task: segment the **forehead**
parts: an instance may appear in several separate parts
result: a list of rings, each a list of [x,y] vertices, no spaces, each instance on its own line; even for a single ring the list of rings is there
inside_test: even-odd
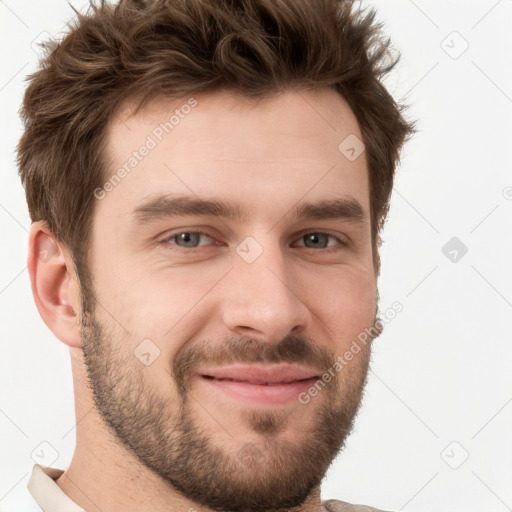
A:
[[[329,149],[324,158],[331,158],[336,152],[341,137],[352,134],[362,139],[357,120],[345,100],[335,90],[323,88],[313,91],[289,90],[269,97],[251,98],[229,91],[195,94],[174,98],[159,97],[134,114],[134,102],[126,102],[116,113],[109,126],[109,141],[113,156],[123,159],[126,155],[127,143],[145,142],[141,137],[153,136],[157,143],[164,142],[168,148],[200,148],[203,152],[207,151],[214,156],[229,149],[229,156],[241,156],[244,160],[261,158],[261,144],[265,143],[265,154],[271,156],[273,148],[280,157],[283,150],[287,152],[284,156],[293,157],[303,157],[308,153],[315,157],[320,156],[324,149]],[[278,149],[277,143],[288,136],[303,141],[302,148],[287,146]],[[226,142],[225,135],[229,136],[229,145],[224,144],[218,145],[213,142]],[[195,130],[197,137],[190,136]],[[275,139],[277,144],[268,144]]]
[[[112,119],[108,129],[109,175],[113,185],[100,206],[104,209],[110,205],[111,215],[127,215],[145,198],[160,193],[186,194],[204,198],[220,196],[250,205],[258,198],[266,204],[279,200],[276,206],[282,208],[291,202],[297,202],[301,196],[336,197],[349,194],[357,197],[366,208],[368,201],[366,158],[364,152],[356,159],[348,159],[339,146],[346,140],[362,140],[357,120],[346,102],[335,90],[323,89],[315,91],[287,91],[277,96],[256,100],[226,91],[173,98],[157,98],[134,115],[133,104],[126,103]]]

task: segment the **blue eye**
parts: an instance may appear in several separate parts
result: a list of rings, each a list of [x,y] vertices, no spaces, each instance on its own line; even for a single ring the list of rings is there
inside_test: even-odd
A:
[[[206,245],[214,239],[205,233],[201,232],[178,232],[167,237],[161,242],[164,244],[178,247],[184,249],[194,249]],[[327,233],[319,232],[310,232],[300,236],[297,242],[293,245],[310,249],[328,249],[346,245],[343,241],[336,237]],[[202,236],[205,243],[200,243]],[[305,241],[304,245],[299,243],[299,241]],[[335,243],[329,243],[331,239]]]
[[[317,232],[313,232],[302,235],[300,239],[305,241],[313,245],[306,245],[307,248],[317,248],[324,249],[328,247],[331,247],[336,244],[329,246],[327,241],[330,239],[334,240],[342,245],[344,245],[342,241],[336,237],[333,236],[326,233]]]
[[[193,248],[198,247],[201,236],[211,239],[212,238],[204,233],[198,232],[184,232],[172,235],[165,240],[167,242],[171,241],[175,241],[175,245],[179,247],[188,248]]]

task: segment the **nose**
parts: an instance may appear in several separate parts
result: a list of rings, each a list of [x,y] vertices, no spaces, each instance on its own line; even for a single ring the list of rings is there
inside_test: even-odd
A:
[[[258,258],[250,263],[235,252],[232,269],[223,285],[222,315],[225,326],[238,335],[247,336],[270,342],[276,343],[290,334],[300,334],[307,326],[310,316],[309,310],[301,299],[304,289],[294,276],[296,275],[279,246],[271,247],[267,243]]]

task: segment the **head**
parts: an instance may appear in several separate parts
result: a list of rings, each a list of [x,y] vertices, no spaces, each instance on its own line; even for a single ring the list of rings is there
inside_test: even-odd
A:
[[[335,364],[360,333],[377,322],[380,233],[386,218],[400,148],[413,129],[381,82],[396,63],[372,13],[355,12],[351,2],[338,0],[261,0],[235,3],[225,0],[121,1],[115,6],[102,2],[80,16],[57,47],[41,61],[41,68],[30,76],[21,113],[26,127],[18,146],[18,162],[31,217],[29,268],[35,300],[43,319],[59,339],[80,353],[87,372],[87,389],[109,434],[136,460],[182,494],[208,507],[230,510],[298,507],[318,484],[347,437],[361,401],[369,363],[371,342],[347,365]],[[289,363],[313,369],[317,378],[329,371],[330,379],[307,405],[296,399],[282,404],[249,403],[226,393],[202,375],[207,368],[260,363]]]

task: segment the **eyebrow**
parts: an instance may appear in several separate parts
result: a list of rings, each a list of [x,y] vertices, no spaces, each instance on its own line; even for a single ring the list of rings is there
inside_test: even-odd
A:
[[[212,216],[238,221],[246,221],[249,217],[248,213],[237,203],[216,199],[201,199],[188,196],[162,195],[149,200],[136,207],[131,214],[135,223],[139,225],[145,225],[161,219],[177,216],[184,216],[188,215],[197,216],[203,215]],[[367,213],[359,201],[352,197],[322,200],[311,203],[301,203],[294,206],[284,217],[290,217],[300,220],[326,220],[331,219],[344,220],[362,223],[367,221]]]

